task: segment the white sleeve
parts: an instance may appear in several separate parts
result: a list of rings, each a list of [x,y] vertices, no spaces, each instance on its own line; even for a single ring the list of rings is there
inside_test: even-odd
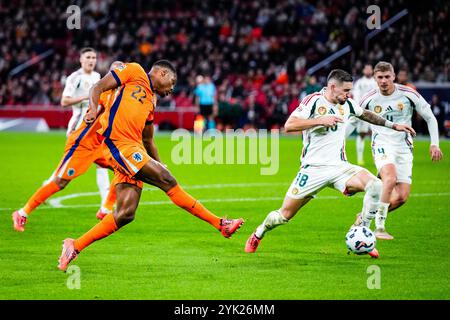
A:
[[[67,77],[65,86],[62,96],[74,97],[75,91],[76,90],[78,77],[75,76],[75,74],[72,74],[68,77]]]
[[[350,114],[357,117],[360,117],[364,111],[362,107],[360,107],[358,103],[357,103],[352,99],[348,99],[348,100],[349,105],[354,109],[352,110],[355,112]]]
[[[306,105],[305,105],[302,103],[300,103],[298,107],[291,113],[291,116],[302,119],[309,119],[311,115],[312,108],[312,104],[310,103]]]
[[[420,95],[414,102],[416,106],[416,111],[427,123],[428,130],[430,135],[431,144],[434,145],[439,146],[439,135],[438,124],[436,119],[432,111],[430,106],[424,98]]]

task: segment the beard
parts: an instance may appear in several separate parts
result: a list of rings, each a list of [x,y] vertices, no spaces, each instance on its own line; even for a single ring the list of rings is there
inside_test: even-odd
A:
[[[343,98],[337,97],[337,99],[338,103],[342,105],[343,104],[347,101],[347,98]]]

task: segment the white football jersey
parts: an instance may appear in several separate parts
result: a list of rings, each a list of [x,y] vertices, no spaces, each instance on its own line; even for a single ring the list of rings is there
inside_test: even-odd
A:
[[[360,105],[361,109],[367,109],[381,116],[386,119],[395,123],[411,125],[411,120],[414,108],[421,116],[431,108],[428,102],[417,92],[409,87],[395,83],[395,91],[389,96],[382,95],[378,89],[372,91],[363,98]],[[386,127],[371,125],[372,135],[372,144],[386,144],[411,148],[413,143],[412,138],[409,134],[393,130]]]
[[[309,95],[304,98],[297,109],[293,111],[292,116],[304,119],[312,119],[332,115],[340,117],[345,121],[342,123],[338,123],[334,128],[327,128],[323,126],[317,126],[303,131],[303,148],[301,156],[301,163],[303,168],[306,165],[318,166],[323,165],[338,165],[347,162],[345,150],[345,131],[346,123],[350,117],[361,115],[363,111],[352,99],[348,99],[343,105],[330,103],[324,96],[326,88],[324,88],[318,93],[314,93]]]
[[[80,68],[67,77],[65,87],[62,96],[67,96],[75,98],[89,94],[89,90],[94,84],[100,80],[100,73],[93,71],[89,74],[85,73],[82,68]],[[82,123],[84,114],[88,111],[88,100],[85,100],[77,104],[72,105],[73,114],[69,122],[67,131],[67,135],[76,130]]]
[[[353,91],[353,98],[358,104],[361,102],[361,98],[365,96],[367,94],[372,90],[377,88],[377,84],[374,78],[372,77],[368,78],[364,76],[354,82]]]

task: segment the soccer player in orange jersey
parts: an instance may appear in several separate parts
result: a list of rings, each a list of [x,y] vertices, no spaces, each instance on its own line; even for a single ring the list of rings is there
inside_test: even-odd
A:
[[[115,176],[113,180],[116,184],[117,206],[113,215],[108,215],[90,230],[76,240],[68,238],[64,240],[58,268],[65,271],[69,263],[85,248],[94,242],[108,236],[127,224],[133,221],[142,190],[143,182],[156,186],[165,192],[172,202],[197,217],[211,224],[227,238],[231,236],[243,223],[243,219],[227,219],[218,217],[213,214],[194,198],[182,189],[176,180],[161,162],[153,138],[153,118],[158,95],[162,97],[169,95],[173,91],[177,78],[176,71],[173,65],[167,60],[159,60],[152,67],[148,75],[138,63],[128,63],[111,71],[92,87],[89,96],[90,110],[95,110],[102,92],[120,87],[120,91],[115,101],[100,117],[101,129],[97,131],[104,137],[102,147],[108,160],[113,164]],[[90,111],[83,119],[88,123],[95,121],[96,114]]]
[[[78,129],[69,134],[65,147],[63,156],[57,168],[50,179],[33,194],[24,207],[14,212],[12,216],[15,230],[21,232],[25,231],[25,225],[30,214],[35,209],[52,195],[66,187],[70,181],[83,174],[87,171],[91,164],[95,163],[101,167],[106,168],[110,167],[108,161],[106,160],[100,147],[101,142],[96,131],[101,127],[100,121],[96,120],[89,125],[81,124]],[[115,192],[114,183],[112,182],[106,199],[97,213],[97,218],[101,219],[107,214],[112,212],[115,201]],[[107,106],[111,105],[120,89],[102,92],[98,106],[92,113],[102,114]],[[119,61],[114,61],[111,66],[111,70],[124,64]]]

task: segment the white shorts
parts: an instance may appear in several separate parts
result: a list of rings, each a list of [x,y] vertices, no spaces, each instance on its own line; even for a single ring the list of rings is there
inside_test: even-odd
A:
[[[411,184],[412,182],[413,153],[412,149],[407,147],[395,147],[388,145],[378,145],[376,144],[372,146],[372,153],[374,160],[378,173],[379,173],[382,167],[387,164],[394,164],[396,169],[397,177],[397,182]]]
[[[350,118],[347,124],[349,126],[351,126],[355,128],[357,133],[368,133],[370,129],[370,125],[368,122],[361,120],[356,117],[350,117]]]
[[[360,166],[354,165],[344,161],[341,165],[319,166],[311,166],[307,165],[301,168],[287,192],[286,196],[295,199],[302,199],[308,197],[314,196],[325,187],[331,187],[340,191],[345,195],[349,195],[346,190],[346,184],[348,180],[361,171],[368,171]]]
[[[368,133],[370,129],[370,124],[368,122],[358,119],[357,120],[356,129],[357,133]]]

